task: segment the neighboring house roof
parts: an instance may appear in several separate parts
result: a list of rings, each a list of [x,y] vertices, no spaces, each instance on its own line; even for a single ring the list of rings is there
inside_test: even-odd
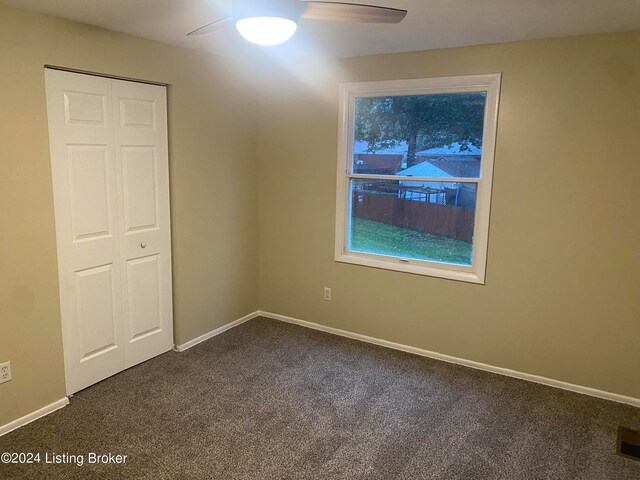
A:
[[[482,150],[474,145],[468,144],[465,151],[459,141],[451,144],[425,150],[416,153],[417,160],[427,160],[407,169],[397,173],[397,175],[405,175],[446,178],[456,177],[471,178],[477,178],[480,174],[480,162]],[[408,148],[406,142],[402,142],[392,148],[379,149],[374,152],[368,151],[369,145],[364,141],[356,141],[354,145],[354,155],[358,155],[368,165],[369,163],[391,168],[393,166],[385,164],[384,156],[406,156]]]
[[[408,148],[406,142],[401,142],[395,146],[389,148],[379,149],[375,151],[369,151],[369,146],[368,142],[364,141],[356,141],[354,143],[353,154],[356,155],[362,154],[379,155],[406,155]]]
[[[396,175],[399,176],[430,177],[443,178],[452,178],[452,175],[434,165],[428,161],[423,162],[398,172]]]
[[[451,155],[460,156],[464,155],[475,156],[481,156],[482,150],[474,145],[470,144],[466,144],[466,149],[462,150],[462,144],[455,142],[450,145],[428,149],[416,153],[417,156],[434,156]]]
[[[429,162],[448,173],[454,177],[475,178],[479,177],[481,168],[481,161],[479,156],[445,155],[447,156],[433,157],[429,157],[421,156],[417,158],[427,158]]]

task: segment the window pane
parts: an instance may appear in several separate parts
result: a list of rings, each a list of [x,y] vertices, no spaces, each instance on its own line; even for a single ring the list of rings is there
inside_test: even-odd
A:
[[[374,97],[356,97],[353,154],[353,172],[360,174],[398,175],[443,178],[479,178],[482,150],[482,143],[486,92]]]
[[[351,200],[348,250],[403,258],[424,260],[471,266],[472,260],[473,241],[477,184],[472,183],[422,182],[403,181],[351,179]]]

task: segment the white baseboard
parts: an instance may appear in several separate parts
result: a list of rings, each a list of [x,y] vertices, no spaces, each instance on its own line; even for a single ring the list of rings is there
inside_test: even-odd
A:
[[[286,316],[263,311],[258,311],[256,317],[260,316],[293,324],[377,345],[435,359],[497,374],[524,380],[608,400],[640,407],[640,399],[569,383],[536,375],[516,371],[456,357],[396,343],[326,326]]]
[[[516,371],[426,350],[380,339],[375,338],[282,315],[263,311],[256,311],[185,343],[174,347],[176,351],[182,352],[198,344],[250,320],[259,317],[264,317],[365,342],[405,352],[435,359],[497,374],[524,380],[591,396],[634,406],[640,408],[640,399],[569,383],[536,375]],[[65,397],[57,401],[27,415],[0,427],[0,436],[19,428],[69,404],[69,398]]]
[[[16,429],[47,415],[69,404],[69,399],[65,397],[44,407],[29,414],[15,420],[7,424],[0,426],[0,436],[4,435]]]
[[[228,330],[259,316],[259,312],[256,311],[245,316],[220,327],[200,336],[185,343],[180,345],[175,345],[174,350],[178,352],[183,352],[188,349],[194,346],[220,334]]]
[[[1,436],[51,413],[69,404],[69,399],[65,396],[64,398],[44,407],[25,416],[15,420],[5,425],[0,426],[0,436]],[[206,340],[222,333],[247,321],[257,317],[259,313],[256,311],[216,329],[210,332],[185,343],[180,345],[175,345],[174,351],[182,352]]]

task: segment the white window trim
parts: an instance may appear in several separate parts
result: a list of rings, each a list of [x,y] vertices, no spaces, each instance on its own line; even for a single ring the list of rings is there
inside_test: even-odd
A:
[[[340,105],[337,179],[335,260],[339,262],[481,284],[485,284],[485,277],[493,171],[501,78],[501,73],[494,74],[372,82],[340,84]],[[356,97],[394,95],[411,95],[461,92],[487,92],[486,102],[480,179],[454,179],[450,180],[477,183],[476,210],[472,266],[467,266],[385,256],[347,250],[348,240],[348,226],[350,215],[350,194],[349,183],[351,178],[375,178],[375,175],[353,175],[353,141],[355,101]],[[440,179],[409,177],[414,181],[431,181]]]

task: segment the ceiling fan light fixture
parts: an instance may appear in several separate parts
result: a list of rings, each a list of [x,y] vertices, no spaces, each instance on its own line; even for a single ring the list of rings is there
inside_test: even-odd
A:
[[[237,30],[245,39],[256,44],[267,46],[277,45],[286,41],[293,36],[297,29],[298,21],[302,18],[314,20],[374,23],[400,23],[405,17],[408,11],[394,8],[320,0],[305,1],[301,0],[231,0],[231,15],[222,19],[210,22],[186,35],[199,35],[208,33],[230,24],[235,24]]]
[[[291,38],[297,30],[297,26],[296,22],[288,18],[274,17],[248,17],[240,19],[236,22],[236,28],[241,35],[247,40],[258,45],[268,46],[272,46],[280,44]]]

